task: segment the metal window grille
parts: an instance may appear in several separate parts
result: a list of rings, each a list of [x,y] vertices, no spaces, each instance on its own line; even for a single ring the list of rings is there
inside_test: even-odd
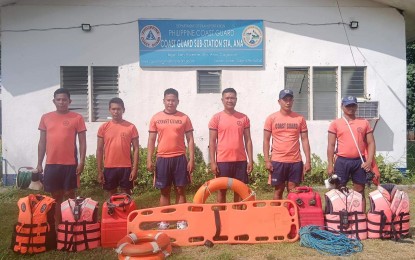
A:
[[[317,67],[313,69],[313,120],[331,120],[336,118],[337,112],[337,68],[327,68]]]
[[[365,67],[342,67],[341,70],[342,70],[341,81],[341,93],[342,97],[349,96],[353,96],[361,98],[364,98],[365,94]]]
[[[371,119],[379,119],[379,101],[364,101],[362,102],[358,102],[358,108],[356,112],[356,116],[360,118]]]
[[[220,70],[214,70],[216,71],[208,70],[199,70],[201,71],[197,71],[197,93],[220,93],[221,91],[221,75],[222,71]]]
[[[83,116],[85,120],[88,120],[89,111],[88,108],[88,66],[61,66],[61,87],[68,89],[70,91],[71,97],[72,102],[70,106],[70,110],[73,110]]]
[[[294,98],[293,111],[303,115],[306,120],[309,120],[309,68],[285,68],[285,88],[291,89],[294,93]]]
[[[118,67],[108,66],[96,66],[92,68],[92,85],[93,107],[93,117],[92,121],[108,121],[108,105],[111,98],[118,97],[118,77],[119,79]]]

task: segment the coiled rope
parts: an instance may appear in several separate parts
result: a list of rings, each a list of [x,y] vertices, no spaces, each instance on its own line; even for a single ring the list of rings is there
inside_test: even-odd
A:
[[[331,231],[322,230],[320,226],[309,225],[301,228],[299,232],[300,236],[300,245],[306,247],[313,248],[317,250],[322,254],[336,256],[347,256],[359,252],[363,251],[363,245],[359,239],[349,238],[345,235],[334,230],[329,228]]]

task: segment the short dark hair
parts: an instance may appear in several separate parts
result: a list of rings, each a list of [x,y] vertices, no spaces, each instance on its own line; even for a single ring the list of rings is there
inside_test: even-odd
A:
[[[109,108],[110,108],[112,103],[121,105],[123,109],[125,109],[123,100],[122,99],[118,97],[116,97],[112,98],[109,102]]]
[[[66,94],[69,100],[70,98],[70,93],[68,89],[64,88],[60,88],[56,90],[55,90],[54,94],[54,98],[57,96],[55,95],[62,94]]]
[[[172,88],[169,88],[165,90],[164,93],[164,97],[167,95],[171,94],[175,95],[178,99],[179,98],[179,94],[177,90]]]
[[[237,95],[237,93],[235,89],[233,88],[227,88],[222,91],[222,96],[226,93],[235,93],[233,94]]]

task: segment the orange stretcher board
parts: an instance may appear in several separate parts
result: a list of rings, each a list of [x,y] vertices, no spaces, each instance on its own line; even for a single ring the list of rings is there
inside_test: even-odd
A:
[[[173,229],[162,230],[171,238],[173,246],[183,246],[202,245],[208,240],[214,243],[229,244],[247,244],[281,242],[294,242],[298,240],[299,221],[298,218],[298,209],[292,201],[286,200],[263,200],[261,201],[250,201],[234,203],[204,204],[187,203],[132,211],[128,216],[127,227],[127,232],[137,232],[154,229],[155,225],[161,221],[168,222]],[[178,230],[174,224],[178,221],[187,221],[187,228]],[[287,208],[293,208],[295,209],[291,214]]]

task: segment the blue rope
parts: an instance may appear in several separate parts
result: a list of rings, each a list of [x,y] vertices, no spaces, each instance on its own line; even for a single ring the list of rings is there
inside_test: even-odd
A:
[[[300,236],[300,245],[306,247],[313,248],[317,250],[322,254],[326,255],[339,256],[347,256],[357,252],[361,252],[363,249],[363,245],[359,239],[349,238],[345,235],[334,230],[332,231],[334,232],[323,230],[323,227],[312,225],[301,227],[299,232]]]

